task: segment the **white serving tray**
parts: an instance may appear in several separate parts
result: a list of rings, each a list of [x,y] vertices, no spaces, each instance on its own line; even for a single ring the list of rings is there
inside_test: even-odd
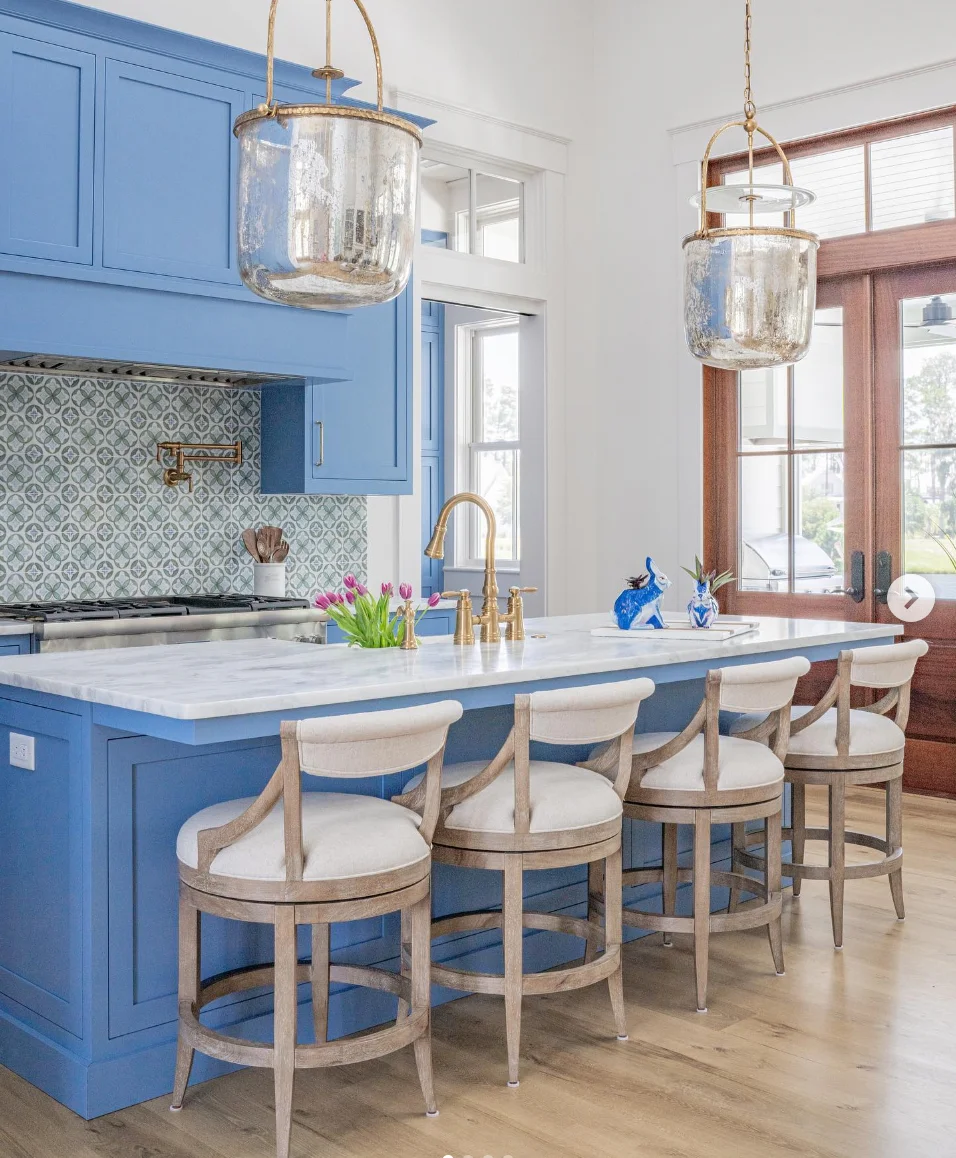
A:
[[[723,621],[709,628],[692,628],[686,624],[686,620],[679,622],[669,622],[665,621],[665,628],[655,628],[644,625],[624,631],[615,626],[592,629],[591,635],[606,638],[634,638],[643,637],[671,641],[693,641],[699,643],[710,641],[717,643],[755,631],[759,626],[758,621]]]

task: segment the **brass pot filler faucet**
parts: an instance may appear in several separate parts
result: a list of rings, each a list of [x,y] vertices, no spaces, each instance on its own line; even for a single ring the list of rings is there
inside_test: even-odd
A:
[[[536,587],[510,587],[507,613],[503,614],[499,611],[495,561],[496,521],[492,508],[481,496],[470,492],[463,492],[450,497],[441,508],[430,542],[423,553],[429,558],[441,560],[444,556],[444,541],[451,512],[459,503],[472,503],[484,513],[487,526],[485,546],[485,567],[482,611],[476,616],[472,609],[471,593],[468,589],[442,593],[442,598],[458,598],[454,644],[470,645],[475,643],[474,624],[481,627],[480,642],[485,643],[497,643],[501,641],[500,624],[506,624],[505,638],[509,641],[525,640],[524,612],[522,594],[536,592]]]

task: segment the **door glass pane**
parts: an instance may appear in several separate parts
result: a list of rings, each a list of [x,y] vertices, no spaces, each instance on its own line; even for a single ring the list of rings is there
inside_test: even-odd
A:
[[[871,207],[873,229],[883,229],[953,218],[956,213],[956,198],[954,191],[953,127],[948,127],[872,143],[871,148]]]
[[[956,294],[944,294],[901,301],[902,353],[901,371],[904,449],[902,453],[902,507],[904,571],[931,576],[939,597],[956,600],[956,320]]]
[[[473,441],[485,443],[517,440],[519,436],[519,338],[517,329],[491,330],[480,334],[482,380],[478,398],[478,417],[476,435]]]
[[[739,590],[787,592],[789,579],[788,488],[787,455],[742,455],[739,460],[739,480],[741,543],[741,556],[738,569]]]
[[[905,300],[901,303],[902,343],[902,364],[904,445],[956,442],[956,315],[956,294]]]
[[[796,223],[799,228],[808,230],[823,238],[862,233],[866,230],[865,149],[861,145],[851,148],[796,158],[790,163],[794,183],[813,192],[817,199],[810,205],[799,210]]]
[[[795,455],[795,466],[797,493],[796,498],[794,549],[794,591],[823,594],[841,586],[844,573],[844,459],[842,454],[821,453]]]
[[[842,306],[816,310],[813,334],[809,351],[805,358],[794,365],[794,444],[798,447],[842,447],[844,440],[844,383],[843,379],[844,335]]]
[[[514,561],[521,558],[517,536],[518,484],[518,450],[477,450],[472,452],[475,457],[475,476],[478,486],[478,492],[491,506],[495,514],[497,525],[496,554],[500,561]],[[473,519],[472,524],[474,539],[472,546],[472,558],[479,559],[484,556],[484,533],[483,520]]]
[[[488,257],[514,262],[522,262],[522,215],[523,185],[520,181],[478,172],[476,176],[476,253]]]
[[[470,173],[468,169],[424,159],[421,162],[421,227],[423,244],[465,252],[469,249],[468,226],[468,213],[470,190]],[[464,217],[464,231],[459,225]]]
[[[786,448],[788,443],[788,374],[786,366],[768,369],[748,370],[740,374],[739,412],[740,418],[740,448],[741,452],[775,447]]]

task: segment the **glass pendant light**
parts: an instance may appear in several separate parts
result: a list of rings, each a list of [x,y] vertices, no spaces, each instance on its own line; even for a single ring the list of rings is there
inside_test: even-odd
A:
[[[332,82],[345,74],[331,64],[331,0],[326,0],[326,64],[312,73],[326,82],[325,104],[284,106],[273,100],[274,36],[278,0],[272,0],[268,28],[266,103],[238,116],[234,129],[239,141],[238,249],[241,278],[253,292],[274,302],[316,309],[344,309],[389,301],[403,291],[409,277],[414,247],[421,133],[414,123],[384,110],[381,59],[375,30],[361,0],[355,0],[371,39],[376,65],[377,107],[373,109],[332,104]]]
[[[789,163],[779,143],[759,125],[751,91],[750,66],[751,2],[746,0],[745,73],[744,119],[723,125],[710,139],[701,164],[701,192],[692,202],[700,208],[700,229],[684,240],[684,311],[685,335],[690,352],[705,365],[732,370],[764,368],[796,362],[807,353],[812,332],[816,294],[816,259],[819,242],[816,235],[795,228],[796,209],[814,200],[813,193],[794,187]],[[749,179],[746,185],[707,187],[710,156],[717,139],[728,129],[741,126],[748,135]],[[774,147],[782,163],[785,184],[780,186],[754,183],[754,134],[759,133]],[[750,216],[746,227],[708,227],[708,213],[743,212]],[[787,212],[790,223],[785,227],[755,225],[755,214],[764,212]]]

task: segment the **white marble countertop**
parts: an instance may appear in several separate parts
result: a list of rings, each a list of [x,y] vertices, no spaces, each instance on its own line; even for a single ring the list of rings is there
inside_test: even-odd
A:
[[[33,635],[33,623],[27,622],[12,620],[4,620],[0,619],[0,636],[13,636]]]
[[[591,636],[591,629],[609,625],[607,613],[529,620],[526,642],[456,647],[450,637],[430,637],[416,653],[396,649],[365,651],[344,646],[323,646],[265,639],[0,657],[0,684],[181,720],[195,720],[359,702],[484,687],[748,656],[756,657],[828,644],[847,644],[900,634],[900,626],[762,618],[756,631],[727,640],[669,640],[654,632],[622,634],[620,640]]]

